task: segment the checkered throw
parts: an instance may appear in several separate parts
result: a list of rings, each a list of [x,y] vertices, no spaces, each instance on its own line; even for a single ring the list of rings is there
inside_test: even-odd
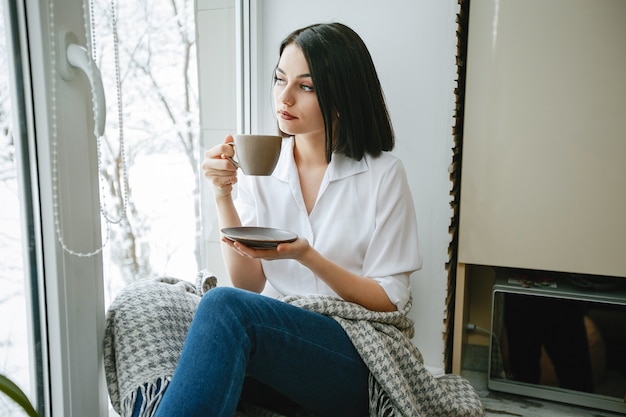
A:
[[[216,285],[215,277],[203,271],[198,277],[196,285],[175,278],[163,278],[138,282],[128,287],[118,295],[107,311],[104,345],[105,372],[112,406],[123,417],[131,416],[139,391],[144,399],[139,416],[152,416],[175,369],[185,336],[202,294]],[[411,307],[410,302],[401,312],[373,312],[353,303],[326,296],[288,296],[283,301],[332,317],[343,327],[370,370],[370,417],[398,417],[443,416],[476,417],[484,415],[484,409],[478,396],[468,381],[457,375],[445,375],[436,379],[423,365],[421,354],[409,339],[413,336],[413,322],[405,316]],[[285,417],[271,411],[245,404],[237,417]],[[297,417],[316,417],[304,409]]]

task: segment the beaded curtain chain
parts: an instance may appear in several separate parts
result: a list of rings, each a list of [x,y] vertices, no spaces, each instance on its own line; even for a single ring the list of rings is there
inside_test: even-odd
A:
[[[123,130],[123,118],[121,90],[116,8],[114,0],[111,1],[112,21],[112,30],[114,39],[115,79],[117,94],[119,136],[121,159],[121,168],[122,176],[121,180],[123,197],[121,212],[118,218],[114,219],[109,215],[106,205],[104,182],[101,172],[102,166],[101,137],[97,135],[97,166],[101,189],[100,212],[105,221],[106,227],[106,237],[102,245],[91,251],[79,251],[69,248],[65,241],[61,226],[58,167],[58,135],[57,102],[57,59],[65,59],[65,57],[57,57],[54,5],[54,0],[49,2],[50,49],[51,69],[51,113],[52,135],[52,177],[53,211],[55,229],[59,243],[64,251],[72,255],[80,257],[90,257],[101,253],[109,240],[111,224],[119,224],[125,216],[128,200],[128,177]],[[95,31],[93,11],[93,0],[88,4],[86,0],[83,3],[83,16],[84,28],[87,41],[86,46],[87,52],[95,62]],[[92,85],[92,104],[94,123],[98,120],[100,110],[95,101],[96,95]],[[87,65],[87,71],[91,72],[93,69],[91,65]],[[87,74],[91,80],[92,74]]]

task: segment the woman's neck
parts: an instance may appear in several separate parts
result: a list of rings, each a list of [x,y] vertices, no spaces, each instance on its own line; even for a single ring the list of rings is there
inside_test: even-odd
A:
[[[328,165],[326,158],[326,152],[325,137],[323,133],[320,135],[296,135],[294,138],[294,159],[297,165],[302,168],[309,167],[324,166]]]

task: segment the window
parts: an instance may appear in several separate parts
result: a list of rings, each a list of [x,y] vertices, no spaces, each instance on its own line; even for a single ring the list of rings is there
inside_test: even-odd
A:
[[[100,147],[102,191],[100,197],[102,209],[113,222],[103,229],[104,249],[105,295],[108,303],[123,286],[142,278],[167,275],[193,281],[200,264],[199,235],[200,210],[199,191],[198,105],[193,0],[183,0],[165,3],[156,1],[116,2],[98,0],[93,2],[93,49],[107,95],[107,126]]]
[[[1,234],[0,245],[4,249],[0,267],[0,314],[12,317],[11,326],[3,326],[0,335],[1,371],[9,373],[48,414],[66,417],[101,415],[106,407],[106,393],[103,378],[97,378],[102,351],[100,344],[106,306],[123,285],[144,277],[167,275],[194,280],[201,254],[199,191],[198,109],[193,0],[179,0],[166,3],[147,0],[134,2],[84,1],[92,9],[86,13],[80,2],[48,1],[7,2],[16,17],[6,39],[16,45],[12,63],[18,76],[30,77],[23,81],[0,80],[2,147],[0,151]],[[79,71],[69,77],[59,69],[66,60],[61,35],[66,30],[71,33],[70,42],[87,48],[101,72],[109,113],[103,136],[94,137],[89,80]],[[16,172],[15,154],[6,108],[9,85],[23,90],[24,108],[19,110],[20,130],[28,149],[23,149],[23,163]],[[23,215],[28,201],[19,210],[18,197],[33,192],[33,217],[42,223],[33,225]],[[29,302],[30,278],[44,290]],[[39,255],[31,265],[30,252],[21,262],[22,246]],[[41,347],[41,361],[28,351],[34,346]],[[2,44],[0,64],[6,63],[7,48]],[[21,171],[33,176],[20,184],[18,180]],[[22,245],[22,230],[31,232]],[[48,328],[35,328],[40,319]],[[85,19],[92,30],[85,34]],[[2,416],[14,412],[0,408]],[[36,378],[31,368],[41,370]],[[27,329],[34,330],[29,339]]]
[[[3,255],[0,259],[0,304],[0,373],[10,378],[23,390],[32,401],[41,403],[42,391],[41,357],[39,323],[39,312],[36,304],[31,301],[37,299],[38,287],[35,273],[36,267],[31,249],[33,241],[32,196],[23,184],[28,181],[29,163],[24,138],[19,129],[14,129],[13,117],[22,117],[19,111],[23,98],[22,91],[15,89],[13,97],[9,88],[14,72],[8,58],[9,44],[16,40],[11,31],[15,24],[14,10],[6,6],[0,8],[0,251]],[[9,417],[26,415],[19,407],[5,396],[0,396],[0,415]],[[5,27],[5,22],[10,22],[11,27]],[[20,118],[19,125],[25,121]]]

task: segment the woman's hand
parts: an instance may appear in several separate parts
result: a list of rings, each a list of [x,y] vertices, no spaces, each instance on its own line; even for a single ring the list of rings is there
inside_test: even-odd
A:
[[[289,243],[281,243],[274,249],[255,249],[238,242],[230,241],[232,240],[222,237],[222,241],[242,256],[267,260],[286,259],[293,259],[297,260],[305,254],[310,247],[309,242],[305,238],[299,237],[296,241]]]
[[[320,278],[345,300],[359,304],[371,310],[378,311],[394,311],[398,308],[390,300],[383,288],[375,280],[357,275],[348,271],[319,254],[309,243],[305,238],[300,237],[292,243],[281,243],[274,249],[257,249],[251,248],[238,242],[234,242],[222,236],[222,241],[240,255],[247,258],[268,260],[285,259],[293,259],[310,269],[314,274]]]
[[[224,197],[231,194],[233,185],[237,182],[237,167],[226,158],[234,156],[234,149],[230,144],[234,141],[233,136],[229,135],[225,137],[223,144],[216,145],[205,152],[205,158],[201,166],[204,176],[211,183],[216,198]]]

